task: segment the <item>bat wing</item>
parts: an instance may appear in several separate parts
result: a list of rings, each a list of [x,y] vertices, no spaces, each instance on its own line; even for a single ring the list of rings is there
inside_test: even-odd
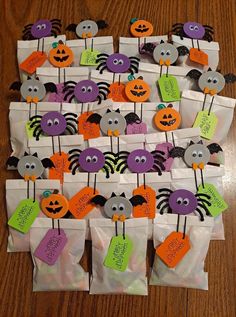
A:
[[[17,81],[13,82],[10,86],[10,90],[15,90],[20,91],[20,90],[22,83],[20,81]]]
[[[208,150],[209,148],[210,154],[218,153],[219,152],[223,152],[223,150],[220,145],[216,143],[213,143],[207,146]]]
[[[185,46],[181,46],[177,47],[177,48],[179,56],[184,56],[189,54],[189,49]]]
[[[17,167],[19,160],[18,158],[14,156],[10,156],[7,160],[6,165],[8,166],[12,166]]]
[[[44,85],[47,92],[53,92],[57,93],[57,89],[56,85],[52,82],[47,82],[49,83],[45,83]]]
[[[93,114],[87,118],[86,122],[87,120],[87,122],[99,124],[101,120],[102,116],[99,114],[95,113]]]
[[[185,149],[181,147],[175,147],[173,148],[169,151],[169,153],[170,157],[174,158],[179,157],[184,157]]]
[[[42,164],[43,164],[44,168],[53,168],[54,167],[55,169],[55,166],[51,159],[47,158],[45,158],[41,160]]]
[[[90,201],[92,203],[96,205],[102,206],[102,208],[105,204],[107,200],[104,196],[100,195],[97,195],[93,197]]]
[[[226,83],[234,83],[236,80],[236,75],[232,73],[228,73],[230,74],[227,74],[224,76]]]
[[[76,30],[77,24],[71,23],[73,24],[69,24],[66,28],[66,31],[70,31],[75,32]]]
[[[136,123],[140,123],[141,121],[139,117],[136,113],[132,112],[130,113],[129,113],[124,117],[128,126],[128,124]]]
[[[202,74],[199,70],[195,69],[193,69],[189,71],[186,75],[186,77],[190,77],[192,79],[198,80]]]
[[[147,203],[146,199],[142,196],[140,195],[137,195],[133,196],[131,199],[130,197],[130,201],[132,205],[132,206],[136,206],[141,205],[144,203]]]
[[[107,27],[108,25],[105,20],[99,20],[96,22],[98,26],[98,29],[103,29]]]

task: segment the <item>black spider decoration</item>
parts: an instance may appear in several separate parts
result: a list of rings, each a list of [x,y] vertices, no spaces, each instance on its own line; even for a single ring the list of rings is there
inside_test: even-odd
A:
[[[189,22],[185,23],[177,23],[172,26],[172,28],[171,33],[178,36],[183,40],[184,36],[192,39],[203,40],[210,42],[214,39],[213,38],[214,31],[212,27],[208,25],[201,25],[200,23],[192,22]]]
[[[140,59],[136,57],[131,56],[129,57],[123,54],[119,53],[114,53],[110,55],[106,54],[107,53],[103,53],[98,55],[97,56],[96,63],[98,63],[98,65],[96,69],[99,70],[100,74],[102,74],[105,69],[106,69],[113,73],[122,73],[129,72],[133,74],[138,72],[139,63]]]
[[[23,32],[23,37],[22,35],[23,40],[29,40],[38,39],[50,36],[54,36],[57,37],[57,35],[61,33],[61,28],[62,24],[60,19],[45,20],[44,18],[44,20],[40,20],[36,22],[33,24],[29,24],[24,27]]]

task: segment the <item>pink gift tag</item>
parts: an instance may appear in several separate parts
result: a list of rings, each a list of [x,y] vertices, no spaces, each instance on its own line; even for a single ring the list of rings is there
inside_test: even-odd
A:
[[[163,163],[165,167],[165,171],[170,171],[174,160],[172,157],[169,157],[169,152],[173,147],[172,143],[166,142],[164,143],[159,144],[156,146],[156,150],[163,151],[165,153],[164,156],[166,159],[165,163],[164,161]]]
[[[65,83],[58,83],[60,84],[56,84],[57,89],[57,93],[53,92],[54,93],[49,93],[48,100],[48,102],[69,102],[69,95],[68,97],[65,101],[64,99],[65,93],[63,92],[64,84]]]
[[[132,134],[147,134],[147,127],[146,123],[142,122],[140,123],[136,123],[128,124],[126,129],[126,133],[127,135]]]
[[[41,260],[49,265],[54,265],[61,253],[67,242],[67,238],[65,233],[63,229],[60,229],[60,235],[58,229],[49,229],[45,236],[44,237],[41,241],[34,253],[35,257],[39,258]]]

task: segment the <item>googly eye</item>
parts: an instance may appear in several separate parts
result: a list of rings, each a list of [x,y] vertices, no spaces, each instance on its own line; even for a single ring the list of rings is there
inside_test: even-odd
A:
[[[171,55],[170,50],[167,50],[166,53],[167,56]]]
[[[118,204],[113,204],[111,207],[112,211],[117,211],[118,206],[116,205]]]
[[[88,86],[87,90],[88,92],[92,92],[92,86]]]
[[[214,77],[212,81],[215,85],[216,84],[218,83],[218,78],[216,77]]]
[[[140,163],[141,159],[141,157],[137,156],[135,158],[135,162],[138,163]]]
[[[26,169],[29,169],[31,165],[29,164],[31,163],[26,163],[25,166]]]
[[[119,63],[118,59],[114,59],[113,62],[114,65],[117,65]]]
[[[161,50],[161,53],[160,53],[163,57],[165,54],[165,50]]]
[[[108,121],[109,126],[110,125],[113,124],[113,120],[110,118]]]
[[[48,120],[47,121],[47,126],[49,126],[49,127],[53,125],[53,121],[50,119]]]
[[[201,151],[198,152],[198,157],[203,157],[203,152]]]
[[[83,90],[81,91],[85,93],[87,90],[86,86],[82,86],[81,90]]]
[[[183,200],[183,204],[186,206],[190,205],[189,204],[189,200],[190,199],[186,198]]]
[[[208,77],[207,80],[208,83],[211,83],[212,81],[212,77]]]
[[[88,25],[87,28],[90,29],[91,27],[91,25]]]
[[[144,156],[141,156],[141,163],[145,163],[147,160],[148,159]]]
[[[86,158],[86,162],[89,163],[90,163],[92,159],[91,156],[87,156]]]
[[[119,209],[120,211],[124,211],[125,209],[125,205],[122,203],[119,204]]]
[[[196,157],[197,155],[197,151],[193,151],[192,153],[192,157]]]
[[[59,125],[60,122],[58,118],[54,119],[54,125]]]
[[[43,24],[41,25],[42,29],[46,29],[46,24]]]
[[[114,119],[114,124],[118,124],[119,123],[119,119],[117,118]]]
[[[39,30],[41,30],[42,26],[41,25],[37,25],[36,28]]]
[[[98,161],[98,157],[94,155],[92,158],[92,162],[95,163]]]
[[[28,89],[29,92],[32,92],[33,90],[33,86],[29,86]]]
[[[33,91],[36,92],[40,89],[39,88],[38,86],[34,86]]]
[[[121,65],[125,64],[124,63],[124,62],[121,58],[119,61],[120,66]]]
[[[178,203],[176,204],[182,205],[183,201],[183,198],[182,197],[178,197],[176,201]]]
[[[192,25],[190,25],[189,28],[192,32],[194,30],[194,26]]]
[[[197,31],[199,30],[199,28],[196,24],[196,26],[194,26],[194,30]]]
[[[81,28],[86,29],[87,27],[85,25]]]
[[[35,169],[36,165],[35,163],[32,163],[30,167],[32,168],[30,169]]]

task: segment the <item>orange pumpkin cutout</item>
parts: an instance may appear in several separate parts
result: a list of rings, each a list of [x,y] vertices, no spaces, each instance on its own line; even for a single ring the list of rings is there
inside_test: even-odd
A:
[[[151,91],[149,86],[145,81],[140,78],[129,81],[126,85],[125,90],[126,95],[130,101],[135,102],[144,102],[148,100]]]
[[[153,32],[153,25],[149,22],[145,20],[137,20],[131,25],[130,30],[131,34],[135,37],[144,37],[151,36]]]
[[[161,131],[170,131],[178,129],[178,126],[179,128],[181,122],[181,118],[180,114],[176,110],[172,108],[172,105],[157,111],[155,116],[154,118],[154,122],[157,128]]]
[[[41,203],[41,209],[44,214],[48,217],[53,219],[57,219],[61,218],[68,212],[69,208],[69,203],[65,196],[64,197],[61,193],[60,195],[57,190],[54,190],[54,192],[50,194],[51,193],[44,193],[45,197],[42,198]]]
[[[59,68],[68,67],[73,63],[74,55],[71,49],[67,46],[61,41],[60,40],[56,46],[57,47],[52,48],[49,53],[49,60],[52,65]]]

